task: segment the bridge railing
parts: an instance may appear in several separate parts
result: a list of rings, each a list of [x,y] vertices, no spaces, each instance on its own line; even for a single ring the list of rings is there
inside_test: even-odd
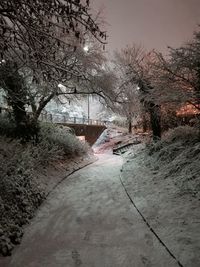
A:
[[[82,117],[72,117],[64,115],[59,114],[43,113],[42,113],[39,118],[42,121],[56,123],[61,123],[82,124],[99,125],[104,125],[108,124],[108,121],[105,121],[90,119]]]
[[[39,119],[40,121],[56,123],[62,123],[77,124],[102,125],[106,125],[110,122],[106,121],[90,119],[82,117],[71,117],[66,115],[58,114],[54,114],[46,112],[42,112],[44,113],[41,113]],[[10,110],[9,108],[1,107],[0,105],[0,113],[5,114],[10,114]],[[32,115],[31,111],[30,113],[29,112],[30,116]]]

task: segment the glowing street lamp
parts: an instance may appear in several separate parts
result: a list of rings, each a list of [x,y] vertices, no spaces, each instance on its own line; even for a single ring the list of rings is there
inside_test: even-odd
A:
[[[89,51],[89,49],[88,45],[85,45],[83,48],[84,51],[87,52]]]
[[[0,62],[0,64],[2,64],[6,63],[6,62],[3,58]]]

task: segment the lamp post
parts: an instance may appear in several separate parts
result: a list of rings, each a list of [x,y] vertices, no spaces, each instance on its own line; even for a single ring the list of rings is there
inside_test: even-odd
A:
[[[88,93],[88,100],[87,98],[88,102],[88,123],[89,125],[90,113],[90,97],[89,99],[90,95]]]
[[[128,133],[131,134],[132,132],[132,118],[131,105],[130,107],[131,103],[130,101],[127,96],[126,98],[125,96],[124,101],[125,99],[125,104],[128,105],[127,110],[127,115],[128,129]]]

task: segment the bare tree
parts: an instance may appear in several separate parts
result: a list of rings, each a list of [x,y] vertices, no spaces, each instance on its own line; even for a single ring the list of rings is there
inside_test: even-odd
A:
[[[83,47],[87,41],[90,45],[96,41],[105,46],[106,33],[101,31],[97,19],[93,19],[90,13],[89,1],[84,2],[67,0],[68,1],[50,0],[48,1],[38,0],[31,2],[27,0],[7,1],[2,0],[0,4],[0,43],[1,69],[2,73],[9,70],[9,64],[12,70],[11,73],[27,78],[31,81],[26,87],[22,100],[26,99],[22,106],[30,105],[34,114],[33,121],[36,122],[42,110],[49,101],[56,96],[70,94],[82,93],[80,89],[78,93],[78,88],[83,88],[85,82],[91,82],[93,77],[92,73],[103,61],[103,57],[98,49],[88,53],[84,52]],[[6,79],[2,79],[1,83],[11,98],[16,91]],[[58,83],[65,86],[58,87]],[[19,109],[23,108],[19,105]],[[11,101],[11,104],[15,102]]]
[[[21,64],[29,65],[37,70],[40,66],[42,70],[50,66],[50,69],[55,68],[59,71],[62,71],[62,65],[67,69],[64,70],[70,72],[70,68],[66,68],[65,61],[65,57],[70,48],[75,50],[78,43],[84,44],[87,40],[88,33],[94,36],[97,40],[105,45],[106,33],[101,31],[97,22],[92,18],[88,0],[84,4],[80,1],[76,1],[68,0],[64,1],[54,0],[40,0],[32,1],[24,0],[12,1],[2,0],[0,4],[0,50],[2,59],[9,59],[12,57],[16,57]],[[75,36],[77,40],[76,45],[71,38]]]
[[[196,32],[192,40],[181,47],[176,49],[169,48],[169,56],[166,60],[160,53],[156,53],[158,61],[157,68],[157,72],[153,74],[160,79],[154,79],[155,89],[154,95],[162,102],[169,102],[177,104],[184,104],[188,103],[192,105],[197,109],[200,110],[200,46],[200,33]]]
[[[128,99],[128,102],[124,101],[125,106],[129,103],[131,110],[130,115],[133,116],[133,114],[139,115],[145,119],[145,113],[148,112],[150,116],[151,124],[152,129],[154,138],[160,138],[161,134],[160,119],[160,109],[159,105],[155,103],[151,97],[152,86],[151,83],[151,68],[154,59],[151,52],[145,52],[143,48],[139,46],[134,45],[132,46],[127,46],[126,48],[115,54],[115,61],[118,67],[119,71],[119,85],[117,91],[118,98],[122,98],[122,100]]]

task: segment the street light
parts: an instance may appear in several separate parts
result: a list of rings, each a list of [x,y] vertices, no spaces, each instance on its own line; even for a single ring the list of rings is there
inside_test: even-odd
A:
[[[89,46],[87,45],[86,44],[83,48],[84,51],[87,52],[89,51]]]
[[[88,123],[89,125],[90,115],[90,98],[89,100],[90,95],[88,93],[88,96],[87,103],[88,101],[87,105],[88,103],[87,108],[88,108],[87,112],[88,111],[87,113],[88,117],[87,115],[88,119]],[[86,54],[89,50],[89,46],[87,45],[86,44],[83,48],[84,52],[86,52]]]
[[[89,125],[90,113],[90,101],[89,97],[90,95],[88,93],[88,123]]]
[[[63,88],[63,85],[59,83],[58,86],[60,89]]]

